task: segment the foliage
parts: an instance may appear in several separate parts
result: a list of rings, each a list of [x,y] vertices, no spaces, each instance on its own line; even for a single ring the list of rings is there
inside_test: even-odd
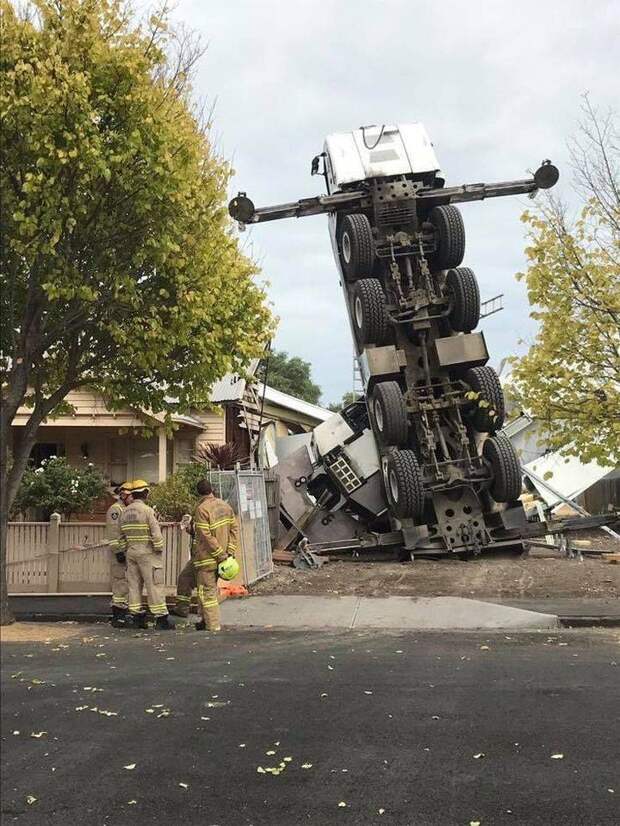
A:
[[[348,391],[344,393],[340,402],[333,402],[328,405],[328,409],[335,413],[341,411],[345,407],[351,404],[356,401],[360,397],[354,391]]]
[[[204,444],[199,447],[196,454],[198,460],[210,466],[215,469],[224,470],[229,470],[234,469],[235,465],[242,460],[240,449],[235,443],[229,442],[221,445],[213,443]]]
[[[272,351],[269,355],[266,365],[261,367],[260,379],[264,381],[266,376],[266,383],[271,387],[306,401],[313,404],[318,404],[321,396],[321,388],[312,381],[311,370],[311,364],[298,357],[290,357],[286,351]]]
[[[191,463],[181,467],[165,481],[154,486],[150,491],[148,503],[155,508],[160,518],[166,521],[179,522],[184,514],[192,514],[199,498],[196,492],[196,483],[206,477],[206,470],[204,465],[199,463]]]
[[[14,513],[23,513],[29,508],[34,508],[43,512],[44,519],[48,520],[52,513],[57,512],[67,517],[74,513],[90,510],[95,501],[106,493],[107,485],[101,472],[90,463],[81,469],[70,466],[65,459],[60,457],[53,457],[42,461],[41,466],[37,468],[31,466],[26,469],[13,504]]]
[[[261,352],[273,329],[263,290],[254,281],[258,268],[241,251],[226,211],[226,187],[231,168],[213,150],[207,121],[191,101],[191,79],[201,48],[190,35],[170,29],[164,12],[153,14],[147,24],[138,24],[122,0],[34,0],[17,11],[17,3],[0,0],[2,19],[0,54],[2,128],[0,134],[0,312],[3,321],[0,339],[1,433],[1,553],[5,554],[6,520],[41,422],[61,405],[71,389],[88,384],[116,406],[130,405],[167,415],[208,404],[210,385],[228,371],[240,369]],[[10,427],[18,408],[26,403],[32,409],[9,464]],[[2,612],[6,606],[6,582],[2,578]]]
[[[535,340],[526,356],[513,360],[512,391],[521,407],[540,421],[550,446],[586,461],[596,460],[603,464],[615,465],[620,462],[620,146],[617,126],[613,114],[602,119],[586,98],[580,136],[572,145],[575,191],[582,201],[577,219],[570,221],[566,206],[551,197],[536,212],[528,211],[521,217],[529,229],[528,270],[517,278],[525,278],[532,311],[530,316],[540,323]]]

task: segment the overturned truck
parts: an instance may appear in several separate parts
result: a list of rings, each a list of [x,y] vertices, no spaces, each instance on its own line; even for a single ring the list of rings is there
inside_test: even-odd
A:
[[[480,319],[480,295],[475,273],[463,265],[466,231],[456,203],[526,193],[552,187],[560,177],[557,168],[545,160],[532,177],[500,183],[447,186],[425,127],[418,123],[365,128],[326,137],[323,152],[312,160],[312,173],[324,177],[328,195],[257,209],[244,192],[229,202],[229,213],[241,226],[292,217],[327,214],[331,239],[366,395],[316,428],[310,443],[281,461],[280,476],[292,526],[307,534],[313,544],[325,547],[401,545],[408,553],[478,553],[485,549],[519,545],[524,513],[518,498],[521,491],[521,469],[513,447],[501,431],[505,408],[499,378],[491,366],[483,332],[475,331]]]

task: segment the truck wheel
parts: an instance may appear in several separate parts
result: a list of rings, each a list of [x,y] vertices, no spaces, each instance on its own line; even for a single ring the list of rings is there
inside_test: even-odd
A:
[[[460,212],[454,205],[441,205],[433,208],[429,215],[429,220],[436,230],[436,249],[429,257],[429,265],[432,271],[444,270],[459,266],[464,258],[465,248],[465,230],[463,220]]]
[[[385,295],[379,279],[365,278],[356,282],[353,292],[353,316],[354,326],[361,350],[368,344],[381,345],[385,343],[389,328],[389,319],[387,313]]]
[[[376,385],[373,392],[371,402],[371,412],[375,427],[375,433],[381,444],[386,446],[391,445],[398,447],[406,446],[408,435],[408,422],[407,411],[403,394],[400,387],[396,381],[383,381]]]
[[[395,516],[399,518],[416,518],[422,515],[424,504],[424,495],[422,474],[414,450],[399,450],[394,452],[388,457],[385,472],[385,484],[389,503]]]
[[[338,246],[342,267],[347,280],[354,281],[361,278],[369,277],[372,273],[375,258],[374,251],[374,243],[369,219],[363,214],[352,214],[344,216],[340,223],[338,234]]]
[[[470,368],[465,374],[464,379],[474,393],[477,394],[476,398],[471,400],[470,419],[475,429],[479,432],[488,432],[493,433],[503,426],[505,414],[505,405],[503,393],[498,375],[492,367],[485,366]]]
[[[490,490],[491,495],[496,502],[510,502],[516,500],[520,496],[522,488],[522,477],[520,463],[512,443],[505,435],[500,433],[485,440],[483,447],[483,457],[487,460],[491,467],[493,478]]]
[[[475,329],[480,319],[480,296],[479,287],[475,275],[471,269],[466,267],[459,267],[448,270],[446,282],[447,291],[452,303],[449,319],[452,329],[457,332],[464,332],[468,333]]]

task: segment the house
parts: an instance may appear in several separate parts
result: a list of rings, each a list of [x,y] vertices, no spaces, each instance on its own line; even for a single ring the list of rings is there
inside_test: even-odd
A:
[[[575,457],[564,457],[557,451],[551,450],[545,440],[539,422],[522,412],[506,424],[502,431],[511,441],[516,451],[526,476],[529,470],[535,477],[528,476],[529,482],[549,507],[554,507],[562,501],[555,491],[567,498],[575,501],[589,512],[594,514],[605,512],[610,508],[620,508],[620,469],[602,466],[595,462],[583,463]]]
[[[118,484],[126,479],[142,478],[152,483],[162,482],[181,465],[190,463],[201,443],[223,444],[232,441],[240,447],[242,456],[249,457],[257,446],[260,431],[273,443],[278,436],[307,432],[333,414],[329,411],[259,383],[252,384],[238,376],[232,375],[215,384],[212,394],[213,408],[209,410],[191,410],[187,415],[173,414],[174,433],[168,435],[163,424],[163,415],[132,408],[112,410],[102,396],[87,388],[82,388],[69,394],[66,400],[73,411],[46,420],[41,426],[32,457],[37,464],[53,455],[65,456],[70,463],[76,466],[89,462],[100,468],[106,478]],[[21,408],[13,424],[13,438],[18,437],[19,428],[25,425],[29,414],[29,408]]]

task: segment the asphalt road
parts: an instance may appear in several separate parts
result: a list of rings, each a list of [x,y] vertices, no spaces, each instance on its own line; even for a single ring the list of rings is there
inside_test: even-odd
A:
[[[407,824],[415,826],[525,825],[600,826],[620,823],[620,636],[614,631],[566,631],[554,633],[494,635],[378,632],[319,633],[228,630],[215,640],[190,630],[139,636],[88,626],[83,636],[60,643],[10,643],[2,645],[2,824],[200,824],[204,826],[327,824]]]

